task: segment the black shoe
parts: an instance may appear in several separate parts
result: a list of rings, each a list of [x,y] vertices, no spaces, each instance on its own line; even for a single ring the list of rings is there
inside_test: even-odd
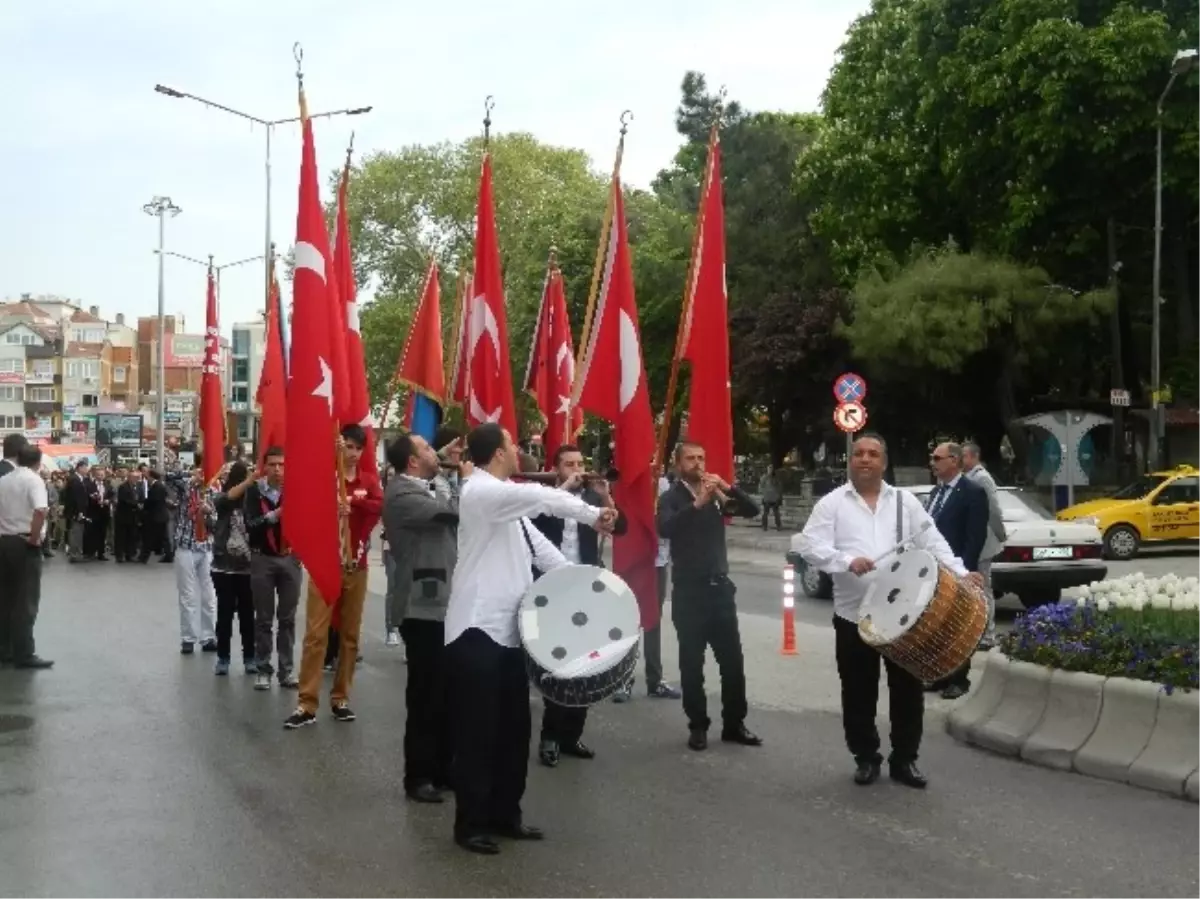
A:
[[[889,768],[889,775],[892,780],[915,789],[924,789],[928,783],[928,778],[911,762],[905,763],[890,763]]]
[[[954,700],[960,698],[968,693],[968,688],[958,684],[952,684],[944,689],[941,693],[941,698],[948,700]]]
[[[859,785],[869,785],[875,783],[879,778],[881,774],[881,764],[876,760],[858,761],[854,776],[854,782]]]
[[[284,729],[295,729],[316,723],[316,717],[314,713],[298,708],[284,721]]]
[[[164,556],[158,561],[162,564],[169,564],[173,563],[174,556]]]
[[[688,748],[695,751],[702,751],[706,750],[708,745],[707,731],[703,730],[695,729],[690,731],[689,737],[687,743]]]
[[[722,742],[734,743],[745,746],[761,746],[763,742],[762,738],[751,732],[743,725],[738,725],[735,727],[727,727],[723,729],[721,736]]]
[[[333,717],[340,722],[352,722],[357,719],[355,714],[348,705],[349,704],[333,705],[331,712]]]
[[[455,837],[455,843],[462,848],[473,853],[483,855],[498,855],[500,851],[499,845],[493,840],[488,837],[480,835]]]
[[[542,765],[553,768],[557,766],[560,756],[560,748],[558,743],[553,740],[544,739],[540,741],[539,752],[539,760]]]
[[[95,560],[99,562],[104,562],[108,561],[108,556],[102,555],[96,555]]]
[[[440,791],[430,784],[426,783],[405,790],[407,797],[411,800],[419,803],[430,804],[441,804],[445,801]]]
[[[582,759],[593,759],[596,753],[589,747],[581,741],[576,741],[573,743],[566,743],[561,745],[560,750],[563,755],[567,755]]]
[[[52,668],[55,663],[51,660],[45,659],[35,655],[27,658],[15,661],[13,667],[19,669],[44,670]]]
[[[216,639],[204,641],[201,645],[201,650],[206,653],[210,653],[217,652],[218,648]]]
[[[181,654],[192,654],[194,651],[194,644],[191,642],[181,642]]]
[[[497,825],[493,830],[495,835],[510,839],[522,841],[544,841],[544,832],[539,828],[523,824]]]

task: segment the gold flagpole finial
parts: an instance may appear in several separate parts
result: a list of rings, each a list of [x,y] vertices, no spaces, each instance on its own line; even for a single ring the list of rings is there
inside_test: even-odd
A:
[[[556,245],[551,245],[549,249],[548,267],[555,270],[557,269],[557,255],[558,249]]]
[[[300,43],[296,42],[293,46],[293,54],[296,64],[296,76],[298,87],[301,123],[308,122],[308,110],[304,87],[304,77],[302,65],[303,61],[303,50]]]
[[[349,140],[348,146],[346,150],[346,159],[345,164],[346,170],[350,168],[354,145],[355,132],[352,130]]]
[[[485,117],[483,121],[484,129],[484,143],[485,149],[489,147],[490,141],[491,113],[495,105],[493,95],[488,95],[485,99]]]

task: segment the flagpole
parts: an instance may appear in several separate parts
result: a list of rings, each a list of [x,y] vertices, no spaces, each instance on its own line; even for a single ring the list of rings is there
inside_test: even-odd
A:
[[[598,245],[581,334],[575,370],[576,376],[568,408],[568,430],[582,390],[585,371],[584,364],[586,358],[601,276],[605,266],[609,237],[615,210],[615,193],[610,189]],[[618,183],[628,125],[634,116],[630,110],[624,110],[620,117],[621,129],[612,174],[612,183]],[[573,435],[572,439],[582,430],[582,425]]]
[[[665,463],[666,447],[674,411],[674,403],[682,354],[690,328],[691,309],[699,265],[698,252],[703,234],[705,203],[711,183],[713,148],[718,137],[719,113],[718,122],[714,122],[710,133],[709,148],[699,201],[696,226],[693,236],[691,255],[681,309],[680,320],[665,399],[663,421],[660,429],[655,464],[661,468]]]
[[[542,324],[549,295],[549,289],[553,276],[557,271],[557,247],[552,245],[549,250],[546,275],[544,279],[543,290],[540,303],[537,311],[524,380],[524,393],[537,399],[530,387],[530,381],[533,374],[533,365],[537,352],[537,348],[542,336]],[[549,425],[549,421],[539,408],[538,413],[542,421],[541,430],[543,436]]]
[[[450,346],[453,348],[452,355],[444,360],[448,372],[446,406],[457,405],[454,401],[454,394],[458,379],[461,356],[462,325],[469,286],[469,278],[465,271],[459,271],[456,298],[452,319],[452,338]]]

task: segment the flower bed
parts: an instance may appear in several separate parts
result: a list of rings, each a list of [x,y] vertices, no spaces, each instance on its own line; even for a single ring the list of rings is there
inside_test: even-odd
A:
[[[1018,618],[1013,630],[999,641],[1003,651],[1013,659],[1073,671],[1081,671],[1109,677],[1124,677],[1161,683],[1168,693],[1177,688],[1190,689],[1198,688],[1198,650],[1200,646],[1200,597],[1195,577],[1183,579],[1171,574],[1161,578],[1146,578],[1141,573],[1064,592],[1062,602],[1038,608]]]

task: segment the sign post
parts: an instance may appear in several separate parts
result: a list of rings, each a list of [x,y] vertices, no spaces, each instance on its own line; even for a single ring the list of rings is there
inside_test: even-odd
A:
[[[866,426],[867,414],[864,404],[867,393],[867,382],[863,377],[853,372],[848,372],[839,376],[835,381],[833,387],[834,398],[838,404],[834,412],[834,424],[846,434],[846,476],[849,481],[850,463],[854,434]]]

